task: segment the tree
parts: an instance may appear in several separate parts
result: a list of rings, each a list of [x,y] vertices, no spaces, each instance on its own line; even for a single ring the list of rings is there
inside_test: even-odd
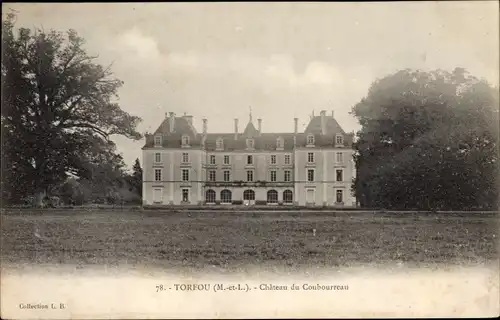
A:
[[[138,158],[137,158],[134,163],[133,167],[133,171],[132,175],[131,184],[134,189],[138,195],[142,197],[142,179],[143,172]]]
[[[457,68],[452,72],[437,70],[429,72],[403,70],[374,82],[369,90],[368,95],[353,107],[352,113],[356,116],[362,128],[358,133],[355,145],[357,176],[353,184],[354,191],[363,206],[391,208],[453,209],[492,208],[498,207],[498,138],[499,132],[498,119],[498,88],[493,88],[486,82],[470,75],[463,69]]]
[[[135,130],[141,119],[124,112],[115,101],[117,93],[123,82],[113,77],[110,67],[105,68],[94,62],[97,56],[89,56],[83,48],[84,41],[73,29],[65,33],[21,28],[16,31],[14,27],[15,17],[11,12],[2,23],[2,109],[2,181],[6,191],[3,195],[20,198],[28,194],[37,194],[39,202],[49,188],[63,181],[71,174],[80,175],[88,169],[85,165],[89,159],[84,155],[89,155],[91,150],[107,144],[112,135],[122,135],[134,139],[141,139],[141,134]]]

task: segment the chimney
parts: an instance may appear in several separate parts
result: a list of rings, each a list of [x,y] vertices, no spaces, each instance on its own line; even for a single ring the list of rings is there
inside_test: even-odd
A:
[[[168,112],[165,112],[165,119],[168,119],[169,117]]]
[[[261,134],[262,130],[262,119],[258,119],[258,129],[259,135]]]
[[[234,139],[237,140],[238,136],[238,120],[236,117],[234,120]]]
[[[207,120],[205,117],[203,120],[202,118],[203,124],[203,135],[206,135],[207,133]]]
[[[321,130],[323,135],[327,134],[326,133],[326,112],[327,111],[323,110],[320,112],[321,120]]]
[[[170,133],[174,132],[175,120],[175,113],[173,112],[169,112],[169,121]]]
[[[332,109],[331,113],[331,117],[334,118],[334,111]]]
[[[297,134],[298,132],[298,118],[294,118],[294,134]]]

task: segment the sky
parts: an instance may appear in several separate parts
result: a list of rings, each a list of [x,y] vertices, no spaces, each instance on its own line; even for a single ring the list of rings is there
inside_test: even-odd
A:
[[[499,24],[498,1],[435,2],[363,2],[337,3],[328,2],[304,3],[293,2],[213,3],[106,3],[10,4],[2,5],[4,14],[10,7],[18,12],[16,26],[62,30],[75,29],[86,41],[85,48],[89,54],[98,54],[97,62],[106,66],[112,63],[113,74],[125,83],[118,93],[122,109],[143,119],[138,129],[142,132],[152,132],[159,126],[167,112],[194,115],[194,126],[201,132],[203,118],[208,118],[208,132],[234,132],[234,118],[239,118],[240,133],[248,121],[250,107],[254,119],[262,118],[262,132],[293,132],[293,117],[299,117],[299,131],[304,129],[313,111],[317,116],[321,110],[334,111],[335,117],[346,132],[359,130],[357,122],[348,111],[366,95],[371,83],[376,79],[406,68],[423,70],[465,68],[476,77],[483,78],[497,86],[499,81]],[[113,137],[129,168],[139,158],[144,141],[134,141],[121,137]]]

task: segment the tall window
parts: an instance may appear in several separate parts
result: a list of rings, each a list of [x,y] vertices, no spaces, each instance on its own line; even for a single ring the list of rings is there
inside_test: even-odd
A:
[[[336,135],[336,144],[341,145],[343,144],[343,136],[341,135]]]
[[[245,190],[243,194],[243,199],[246,200],[255,200],[255,192],[252,190]]]
[[[209,173],[209,181],[216,181],[216,171],[214,170],[210,170]]]
[[[189,189],[182,189],[182,202],[189,202]]]
[[[293,201],[293,192],[290,190],[285,190],[283,193],[283,202],[286,203],[292,203]]]
[[[307,137],[307,144],[309,145],[313,145],[314,143],[314,135],[310,134]]]
[[[248,165],[252,165],[253,163],[253,156],[251,155],[247,155],[247,163]]]
[[[343,202],[343,190],[337,190],[336,193],[336,202],[339,203]]]
[[[341,152],[337,152],[336,155],[336,160],[338,163],[342,163],[343,161],[343,153]]]
[[[276,172],[275,170],[274,170],[270,172],[270,180],[273,182],[277,181],[276,180],[276,175],[277,177]]]
[[[223,160],[225,165],[226,163],[226,165],[230,164],[230,159],[229,155],[224,155]]]
[[[278,192],[275,190],[269,190],[267,193],[267,203],[277,203],[278,201]]]
[[[271,155],[271,164],[276,164],[276,155]]]
[[[230,180],[230,171],[226,170],[223,173],[223,177],[225,182],[229,182]]]
[[[314,161],[314,153],[310,152],[308,154],[308,163],[313,163]]]
[[[216,164],[216,156],[214,155],[210,155],[210,164]]]
[[[248,182],[252,182],[253,180],[253,172],[252,170],[248,170],[247,173],[247,180]]]
[[[337,169],[336,172],[336,181],[343,181],[343,171],[341,169]]]
[[[182,145],[189,145],[189,136],[185,135],[183,136],[182,137]]]
[[[155,153],[155,162],[157,163],[161,162],[161,153]]]
[[[284,159],[284,163],[288,165],[290,164],[290,155],[286,154],[288,155],[285,155]]]
[[[157,146],[161,146],[162,142],[162,137],[160,136],[155,136],[154,141],[154,145]]]
[[[215,203],[216,199],[216,192],[213,190],[210,189],[206,191],[206,194],[205,199],[206,203]]]
[[[218,138],[216,142],[216,149],[223,149],[223,140],[222,138]]]
[[[291,181],[291,171],[289,170],[285,170],[284,173],[284,181],[287,182]]]
[[[309,182],[313,182],[314,180],[314,169],[308,169],[307,174],[307,178]]]
[[[231,203],[232,201],[232,195],[231,191],[226,189],[221,191],[221,203]]]
[[[189,170],[187,169],[182,169],[182,181],[189,181]]]
[[[189,154],[187,153],[182,153],[182,162],[184,163],[188,163],[189,161]]]
[[[162,170],[160,169],[155,169],[155,181],[162,181]]]

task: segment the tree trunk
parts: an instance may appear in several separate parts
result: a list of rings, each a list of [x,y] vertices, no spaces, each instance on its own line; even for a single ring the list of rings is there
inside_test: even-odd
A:
[[[43,201],[46,195],[46,190],[38,190],[35,195],[35,206],[38,207],[43,207],[44,204]]]

